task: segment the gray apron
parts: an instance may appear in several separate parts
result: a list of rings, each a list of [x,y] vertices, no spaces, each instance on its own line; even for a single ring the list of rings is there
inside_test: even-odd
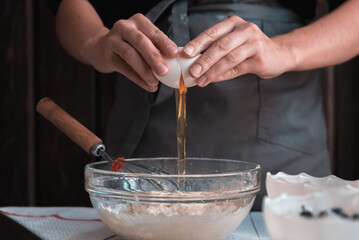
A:
[[[260,79],[257,75],[249,74],[230,80],[211,84],[204,88],[196,87],[189,88],[187,94],[187,124],[186,139],[187,157],[204,157],[233,159],[258,163],[262,168],[262,188],[252,209],[260,211],[262,198],[265,194],[265,176],[268,171],[274,173],[281,171],[292,174],[303,172],[319,177],[330,174],[330,165],[327,147],[326,125],[322,108],[322,97],[319,82],[319,71],[289,72],[271,79]],[[120,75],[116,85],[116,98],[107,129],[106,144],[110,153],[117,156],[132,157],[177,157],[176,132],[176,119],[174,91],[161,84],[156,94],[147,92]],[[302,20],[294,13],[287,9],[257,4],[223,3],[219,0],[196,1],[201,5],[195,5],[168,0],[159,3],[146,16],[158,25],[178,46],[182,46],[207,28],[233,15],[237,15],[247,21],[257,24],[266,35],[270,37],[288,32],[303,25]]]

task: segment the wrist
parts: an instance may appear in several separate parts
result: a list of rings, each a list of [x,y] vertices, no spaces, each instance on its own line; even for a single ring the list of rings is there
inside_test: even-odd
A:
[[[99,44],[101,40],[104,36],[108,34],[109,30],[108,28],[104,27],[100,29],[94,34],[90,37],[85,40],[80,48],[80,57],[82,62],[86,64],[88,64],[94,66],[94,60],[99,57],[101,57],[97,54],[100,53],[102,49],[99,49],[101,45]]]
[[[285,63],[283,66],[284,70],[283,72],[293,71],[300,70],[300,66],[301,52],[296,46],[296,45],[291,42],[287,35],[278,35],[280,36],[273,37],[272,40],[278,45],[281,50],[282,54],[282,58],[286,61],[283,62]]]

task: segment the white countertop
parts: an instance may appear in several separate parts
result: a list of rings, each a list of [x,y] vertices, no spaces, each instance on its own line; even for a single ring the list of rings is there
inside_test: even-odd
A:
[[[23,226],[39,237],[40,239],[51,240],[109,240],[121,240],[120,236],[117,236],[110,230],[106,226],[100,219],[95,209],[86,207],[1,207],[0,212]],[[231,234],[223,240],[268,240],[270,239],[265,228],[262,212],[250,212],[248,215],[238,228]]]

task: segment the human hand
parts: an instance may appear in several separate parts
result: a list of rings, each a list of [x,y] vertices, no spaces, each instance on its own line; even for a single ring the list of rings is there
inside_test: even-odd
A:
[[[292,62],[292,57],[289,50],[277,40],[268,38],[254,23],[247,22],[237,16],[232,16],[206,30],[186,45],[181,53],[190,57],[195,56],[202,51],[202,54],[190,68],[190,75],[195,78],[198,86],[203,87],[212,82],[218,82],[234,78],[249,73],[255,74],[262,78],[271,78],[279,75],[289,69]]]
[[[99,71],[104,73],[119,72],[141,87],[148,91],[153,92],[157,90],[158,86],[158,81],[154,75],[152,69],[160,76],[167,74],[168,70],[168,66],[163,56],[171,58],[175,57],[178,52],[178,46],[172,41],[148,19],[143,14],[136,14],[126,20],[120,20],[115,23],[112,29],[103,28],[93,37],[87,40],[81,50],[81,54],[86,61]]]

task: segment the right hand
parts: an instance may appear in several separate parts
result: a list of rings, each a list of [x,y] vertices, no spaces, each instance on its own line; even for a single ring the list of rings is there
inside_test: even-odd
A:
[[[174,58],[178,53],[178,46],[172,41],[148,19],[143,15],[138,13],[126,20],[118,20],[110,30],[106,28],[101,29],[95,36],[87,40],[81,50],[82,57],[97,70],[104,73],[119,72],[144,89],[148,91],[153,92],[157,90],[159,82],[153,74],[152,69],[160,76],[168,74],[168,65],[163,57]]]

